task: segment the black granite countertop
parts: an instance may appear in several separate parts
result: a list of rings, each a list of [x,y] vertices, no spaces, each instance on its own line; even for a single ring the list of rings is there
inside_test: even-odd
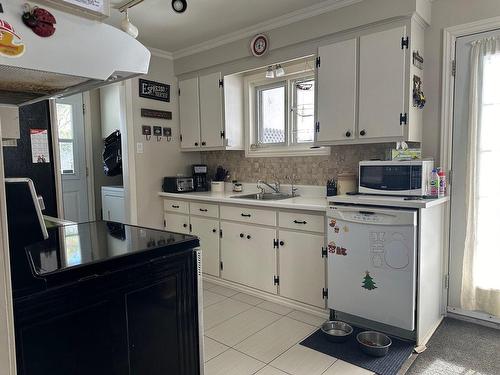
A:
[[[182,251],[189,251],[199,246],[198,238],[194,236],[105,221],[97,221],[70,225],[64,225],[48,229],[49,236],[47,240],[26,247],[28,258],[35,278],[47,279],[77,271],[75,275],[82,277],[91,272],[108,272],[142,262],[147,262],[156,258],[170,256]]]

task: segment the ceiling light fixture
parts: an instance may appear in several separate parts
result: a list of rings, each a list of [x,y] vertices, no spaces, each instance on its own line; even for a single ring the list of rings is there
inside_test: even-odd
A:
[[[125,18],[122,20],[121,25],[121,29],[128,34],[134,38],[137,38],[139,32],[137,27],[131,23],[129,17],[128,8],[126,8],[124,14],[125,12]]]
[[[272,66],[269,66],[267,69],[266,74],[266,78],[270,79],[274,78],[274,71]]]
[[[285,71],[282,67],[281,64],[277,64],[275,68],[275,73],[276,77],[281,77],[285,75]]]
[[[182,13],[186,11],[187,7],[187,1],[185,0],[172,0],[171,4],[174,11],[178,13]]]

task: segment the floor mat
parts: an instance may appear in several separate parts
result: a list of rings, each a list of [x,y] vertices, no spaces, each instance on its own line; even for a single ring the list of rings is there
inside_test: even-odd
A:
[[[401,367],[410,356],[413,350],[414,343],[395,338],[391,336],[392,344],[388,354],[384,357],[373,357],[366,354],[359,349],[356,339],[356,334],[366,330],[353,327],[354,331],[350,338],[344,343],[332,343],[325,338],[320,329],[305,339],[300,344],[307,347],[342,360],[376,373],[380,375],[396,375]]]
[[[479,325],[472,323],[450,318],[446,318],[427,344],[427,350],[418,356],[408,371],[406,375],[430,375],[439,374],[454,375],[471,374],[494,375],[500,374],[500,330]]]

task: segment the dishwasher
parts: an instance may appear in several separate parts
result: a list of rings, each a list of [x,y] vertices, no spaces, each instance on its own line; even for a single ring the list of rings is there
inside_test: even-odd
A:
[[[359,206],[330,206],[327,214],[328,240],[328,307],[332,310],[411,331],[415,329],[416,287],[417,231],[417,210],[408,210]]]

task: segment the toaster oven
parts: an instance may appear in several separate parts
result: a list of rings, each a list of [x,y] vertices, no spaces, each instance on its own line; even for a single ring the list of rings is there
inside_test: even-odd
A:
[[[163,182],[162,188],[164,192],[175,193],[179,193],[190,192],[194,191],[194,181],[192,177],[181,177],[176,176],[172,177],[164,177]]]

